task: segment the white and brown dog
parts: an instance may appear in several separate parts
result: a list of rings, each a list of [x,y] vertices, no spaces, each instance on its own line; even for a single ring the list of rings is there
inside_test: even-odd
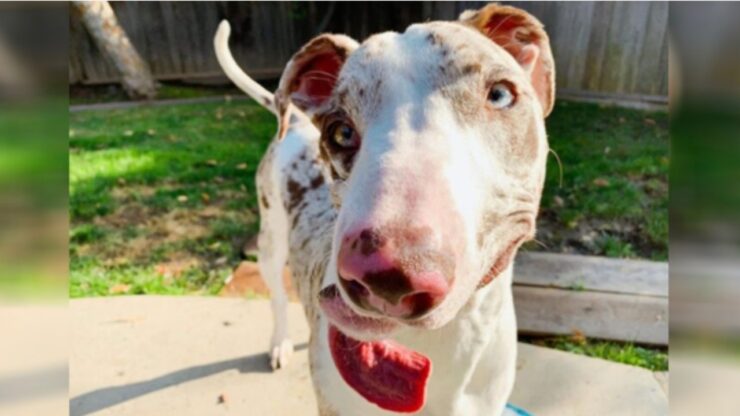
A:
[[[515,377],[516,327],[511,288],[513,257],[521,243],[533,237],[548,151],[544,122],[554,103],[554,68],[548,38],[539,21],[520,9],[492,4],[478,11],[464,12],[457,22],[433,22],[412,25],[403,33],[388,32],[374,35],[360,44],[345,35],[323,34],[308,42],[287,64],[274,97],[240,70],[228,49],[229,25],[223,21],[214,40],[218,59],[230,80],[278,116],[279,130],[260,165],[256,179],[260,202],[259,265],[271,291],[275,322],[271,351],[273,369],[285,366],[294,348],[287,336],[286,299],[280,273],[287,260],[311,329],[309,352],[312,376],[321,415],[385,415],[408,411],[426,415],[500,415],[503,411]]]

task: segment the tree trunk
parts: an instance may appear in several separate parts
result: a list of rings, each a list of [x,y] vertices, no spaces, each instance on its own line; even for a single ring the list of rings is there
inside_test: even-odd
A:
[[[139,55],[120,26],[110,4],[106,1],[74,1],[75,8],[80,12],[84,25],[103,55],[110,59],[122,76],[122,86],[131,98],[138,99],[142,98],[151,99],[156,96],[157,84],[154,80],[147,64]]]

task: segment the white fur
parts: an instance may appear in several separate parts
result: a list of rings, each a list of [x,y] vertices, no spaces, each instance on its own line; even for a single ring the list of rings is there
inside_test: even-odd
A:
[[[373,93],[381,98],[374,104],[360,100],[350,115],[364,139],[349,178],[305,192],[302,218],[291,217],[285,208],[293,196],[285,184],[290,180],[305,187],[321,172],[311,164],[317,158],[319,131],[295,108],[284,139],[273,143],[271,151],[262,163],[270,168],[259,171],[258,188],[270,207],[261,206],[262,225],[259,238],[261,271],[272,292],[275,327],[271,345],[272,368],[285,367],[293,350],[287,335],[286,299],[282,286],[282,269],[287,260],[293,265],[308,265],[303,276],[294,276],[313,332],[311,344],[312,375],[322,415],[363,416],[392,415],[363,399],[342,380],[331,358],[327,336],[328,322],[317,306],[317,288],[338,283],[336,260],[342,235],[366,224],[382,224],[399,218],[411,225],[430,226],[443,230],[428,244],[443,245],[446,235],[454,236],[455,281],[447,298],[414,326],[402,325],[388,336],[431,359],[433,367],[427,390],[427,404],[417,415],[501,415],[513,386],[516,360],[516,324],[511,290],[512,268],[511,263],[490,284],[478,289],[480,279],[515,235],[504,219],[480,244],[477,232],[485,225],[483,218],[489,212],[504,214],[524,210],[531,214],[532,228],[542,186],[547,147],[542,110],[529,83],[530,67],[522,68],[513,57],[473,29],[443,22],[411,26],[404,34],[386,33],[371,37],[362,44],[343,67],[337,85],[363,84],[373,75],[384,82]],[[511,127],[498,119],[482,124],[461,122],[449,97],[440,93],[436,71],[441,62],[426,36],[433,32],[486,52],[494,71],[518,83],[521,119],[536,124],[532,130],[537,141],[531,161],[512,163]],[[217,55],[228,76],[244,91],[276,113],[275,100],[237,67],[228,50],[228,24],[223,22],[215,39]],[[475,76],[446,87],[454,92],[477,89]],[[328,187],[342,198],[340,210],[331,204]],[[289,252],[301,238],[308,239],[308,249]],[[344,299],[360,315],[379,316],[356,306]],[[313,279],[321,279],[317,287],[308,289]],[[413,203],[398,195],[414,194]],[[314,270],[322,271],[318,277],[310,277]]]

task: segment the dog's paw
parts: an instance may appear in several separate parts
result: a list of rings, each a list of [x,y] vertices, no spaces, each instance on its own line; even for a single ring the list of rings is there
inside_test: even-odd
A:
[[[271,351],[271,366],[273,370],[284,368],[289,362],[294,350],[292,342],[288,339],[285,339],[280,342],[273,344]]]

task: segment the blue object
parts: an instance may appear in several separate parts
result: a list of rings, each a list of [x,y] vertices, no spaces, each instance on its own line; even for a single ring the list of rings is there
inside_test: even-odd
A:
[[[528,412],[516,406],[507,403],[503,416],[533,416]]]

